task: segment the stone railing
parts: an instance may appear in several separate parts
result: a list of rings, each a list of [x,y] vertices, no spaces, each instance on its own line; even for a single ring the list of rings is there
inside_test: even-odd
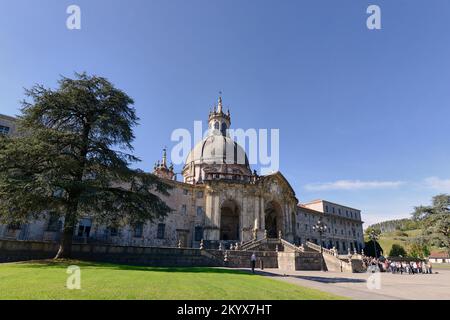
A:
[[[252,240],[246,243],[241,246],[241,250],[251,250],[251,249],[256,247],[261,244],[266,243],[268,239],[266,238],[261,238],[263,239],[253,240]]]
[[[322,250],[323,253],[333,256],[337,257],[338,255],[336,250],[334,249],[329,249],[322,247],[321,246],[311,242],[307,241],[306,244],[309,248],[313,249],[319,252]]]
[[[304,252],[304,250],[303,246],[300,246],[298,247],[291,243],[283,239],[280,239],[281,244],[286,248],[287,248],[294,251],[295,252]]]

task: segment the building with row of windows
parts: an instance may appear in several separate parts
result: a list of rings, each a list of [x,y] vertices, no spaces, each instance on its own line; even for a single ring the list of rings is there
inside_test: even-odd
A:
[[[262,176],[251,170],[245,150],[227,135],[231,124],[230,112],[224,112],[221,97],[208,118],[209,133],[188,155],[182,171],[183,181],[177,181],[173,166],[168,163],[165,149],[162,159],[155,164],[152,172],[173,186],[169,196],[160,196],[174,211],[160,221],[139,224],[132,227],[128,225],[118,225],[108,226],[97,223],[90,218],[88,212],[78,223],[74,236],[74,241],[97,242],[137,246],[169,246],[198,247],[202,239],[208,247],[217,247],[221,243],[226,246],[238,242],[244,243],[265,237],[276,238],[281,234],[282,238],[292,243],[300,244],[310,241],[330,248],[334,247],[344,254],[350,249],[360,251],[363,247],[363,230],[360,210],[322,200],[301,204],[287,179],[279,172]],[[41,221],[33,221],[25,225],[0,226],[0,238],[31,240],[57,241],[63,222],[58,217],[48,213],[47,218]],[[327,226],[327,231],[321,239],[312,228],[321,219]],[[7,134],[14,132],[14,121],[9,117],[2,117],[5,121],[0,122]]]

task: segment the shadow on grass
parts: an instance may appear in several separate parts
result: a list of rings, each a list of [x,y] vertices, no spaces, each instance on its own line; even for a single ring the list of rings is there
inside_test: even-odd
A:
[[[334,278],[323,277],[313,276],[292,276],[292,277],[306,280],[319,282],[324,283],[364,283],[367,281],[363,279],[343,278],[344,277]]]
[[[284,275],[287,277],[306,280],[319,282],[324,283],[364,283],[367,281],[364,279],[359,279],[340,277],[333,277],[335,278],[329,277],[310,276],[294,275]],[[280,277],[283,275],[279,274],[261,271],[259,271],[256,273],[270,277]]]
[[[81,268],[104,269],[114,270],[135,271],[165,272],[168,273],[206,273],[246,275],[252,275],[251,272],[244,270],[236,270],[217,267],[172,267],[166,266],[162,267],[122,264],[118,264],[89,261],[73,260],[35,260],[31,261],[14,262],[15,266],[27,268],[40,268],[44,269],[53,268],[66,268],[71,265],[76,265]]]

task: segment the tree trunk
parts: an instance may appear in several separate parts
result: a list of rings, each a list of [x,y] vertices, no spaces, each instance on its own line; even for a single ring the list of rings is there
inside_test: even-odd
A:
[[[71,258],[72,248],[72,243],[74,228],[73,226],[65,226],[61,237],[59,249],[54,259],[66,259]]]
[[[72,244],[73,236],[77,218],[77,202],[72,202],[68,209],[68,211],[65,216],[64,224],[64,228],[61,237],[59,249],[54,259],[67,259],[71,258],[72,250]]]

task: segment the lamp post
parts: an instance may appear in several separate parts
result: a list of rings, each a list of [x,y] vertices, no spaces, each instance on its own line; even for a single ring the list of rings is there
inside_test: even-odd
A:
[[[321,259],[321,271],[324,271],[323,258],[323,253],[322,238],[323,232],[324,234],[327,230],[327,226],[319,219],[319,220],[316,225],[313,226],[313,231],[318,232],[319,234],[320,247]]]
[[[378,240],[378,236],[376,232],[374,231],[376,230],[371,230],[370,234],[369,232],[369,237],[372,241],[374,247],[375,257],[376,258],[377,258],[377,254],[376,241]]]

